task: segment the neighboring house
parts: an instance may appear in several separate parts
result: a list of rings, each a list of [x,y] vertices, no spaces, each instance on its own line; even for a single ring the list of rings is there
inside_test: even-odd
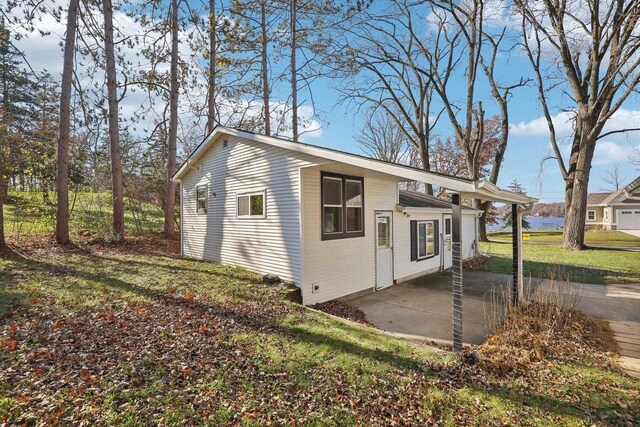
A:
[[[616,191],[608,193],[592,193],[588,195],[587,200],[586,228],[601,228],[607,230],[640,230],[640,177],[639,177],[625,187]]]
[[[444,175],[320,147],[218,126],[190,156],[173,178],[180,183],[181,229],[181,255],[186,257],[239,265],[260,273],[272,273],[300,287],[304,305],[314,304],[362,291],[380,289],[413,277],[450,268],[452,264],[452,205],[442,200],[422,194],[398,190],[400,182],[419,181],[448,188],[462,195],[474,195],[528,201],[526,197],[502,190],[489,183]],[[476,250],[477,218],[480,212],[464,207],[461,211],[462,257],[474,256]]]

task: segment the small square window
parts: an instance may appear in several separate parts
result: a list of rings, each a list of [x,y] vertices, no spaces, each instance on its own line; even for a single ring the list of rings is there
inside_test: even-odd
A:
[[[592,221],[596,219],[596,212],[592,210],[589,210],[587,213],[587,219]]]
[[[265,218],[265,192],[258,192],[256,193],[241,194],[237,195],[237,218]]]
[[[207,202],[208,196],[207,186],[197,186],[196,189],[197,214],[207,214]]]

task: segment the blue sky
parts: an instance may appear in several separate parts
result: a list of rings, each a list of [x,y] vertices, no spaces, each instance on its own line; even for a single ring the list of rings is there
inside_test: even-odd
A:
[[[505,187],[516,178],[529,194],[548,202],[562,202],[564,195],[564,184],[555,160],[548,160],[541,171],[541,161],[551,153],[546,123],[541,121],[542,113],[537,97],[537,89],[533,85],[515,90],[510,105],[511,137],[498,184]],[[345,104],[338,104],[339,95],[336,89],[338,82],[328,79],[317,79],[312,86],[316,109],[321,127],[320,131],[303,137],[307,142],[351,152],[361,152],[354,138],[362,126],[364,118]],[[635,146],[640,152],[640,132],[608,138],[599,142],[590,179],[590,191],[600,191],[607,186],[601,179],[614,164],[618,163],[623,174],[630,181],[640,174],[639,170],[632,165],[630,158]],[[44,38],[34,34],[19,41],[18,46],[25,52],[35,69],[47,69],[56,77],[61,72],[62,54],[59,44],[64,34],[64,25],[49,17],[38,24],[40,28],[52,32]],[[501,58],[505,64],[497,72],[498,81],[512,82],[520,76],[531,76],[530,66],[526,57],[514,51]],[[619,126],[631,126],[640,127],[640,98],[636,96],[628,101],[621,112],[612,118],[612,128]],[[497,112],[488,87],[483,80],[477,86],[476,101],[482,101],[486,112],[485,117],[490,117]],[[134,33],[139,30],[135,23],[121,13],[116,13],[114,17],[117,27],[126,33]],[[129,93],[122,104],[123,114],[134,111],[141,101],[140,94]],[[274,91],[272,103],[285,102],[288,95],[288,82],[284,81]],[[457,72],[453,86],[459,88],[460,94],[453,93],[454,102],[462,96],[466,83],[463,73]],[[556,122],[560,135],[566,137],[570,135],[570,126],[561,113]],[[567,101],[556,94],[552,94],[549,99],[556,115]],[[436,130],[440,136],[447,137],[452,133],[444,116]],[[181,53],[187,57],[190,52],[188,46],[183,46]],[[307,102],[303,107],[308,111],[312,108]],[[303,93],[299,97],[304,100],[307,96]]]

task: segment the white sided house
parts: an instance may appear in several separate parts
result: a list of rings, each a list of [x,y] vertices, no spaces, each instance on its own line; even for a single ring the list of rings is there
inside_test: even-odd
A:
[[[452,264],[452,204],[422,194],[398,190],[401,182],[418,181],[440,186],[462,195],[486,196],[489,201],[510,197],[525,204],[529,199],[500,189],[492,184],[439,174],[320,147],[218,126],[191,155],[174,176],[181,185],[181,255],[186,257],[242,266],[262,274],[271,273],[300,287],[304,305],[309,305],[368,290],[374,291],[417,276],[450,268]],[[477,248],[477,218],[480,212],[469,208],[461,208],[462,254],[465,258],[475,255]]]
[[[616,191],[608,193],[590,193],[587,198],[586,228],[598,228],[606,230],[640,230],[640,176],[626,186]]]

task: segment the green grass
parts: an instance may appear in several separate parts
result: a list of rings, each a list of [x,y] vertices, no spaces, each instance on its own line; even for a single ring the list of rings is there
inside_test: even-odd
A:
[[[155,318],[171,327],[152,328],[144,340],[113,342],[112,347],[119,354],[133,346],[145,357],[117,363],[99,374],[100,383],[88,389],[72,389],[73,400],[65,399],[67,388],[54,385],[47,404],[54,415],[92,414],[98,424],[131,425],[154,423],[169,425],[193,424],[264,425],[267,420],[282,424],[319,426],[338,425],[387,424],[397,407],[402,415],[454,426],[461,423],[493,425],[519,423],[529,425],[590,425],[594,414],[606,416],[616,424],[629,414],[640,416],[640,384],[603,368],[578,363],[557,365],[553,387],[528,388],[515,378],[507,381],[485,378],[486,382],[451,387],[437,372],[453,360],[451,355],[429,347],[415,345],[371,329],[302,308],[284,299],[286,290],[261,284],[259,276],[239,268],[177,258],[171,254],[136,253],[140,243],[133,240],[124,247],[102,247],[53,253],[45,249],[0,259],[0,344],[11,323],[30,332],[29,319],[39,313],[59,313],[62,320],[78,318],[71,323],[91,328],[105,309],[124,314],[115,321],[122,322],[143,303],[151,309],[163,307],[176,315]],[[173,307],[171,301],[160,303],[164,295],[192,295],[193,307],[203,310],[229,310],[219,320],[229,325],[203,341],[197,333],[181,331],[181,318],[190,318],[190,303]],[[203,359],[217,361],[202,373],[184,382],[174,368],[165,365],[168,356],[180,358],[178,366],[199,366],[193,349],[215,344],[232,360],[228,364],[214,351]],[[30,396],[0,384],[0,420],[14,420],[32,408],[21,400]],[[21,343],[14,353],[0,347],[0,370],[31,360],[25,355],[45,347],[36,333],[30,342]],[[615,384],[615,402],[607,401],[575,378],[595,383]],[[38,393],[46,393],[48,382],[34,384],[27,374],[22,385]],[[169,351],[156,358],[151,357],[154,346],[165,346]],[[170,350],[182,340],[192,344],[182,351]],[[145,372],[140,386],[131,385],[137,372]],[[37,324],[45,330],[51,325],[53,318]],[[282,315],[269,314],[273,307],[282,307]],[[240,313],[242,307],[251,307],[251,316]],[[145,325],[124,327],[125,333]],[[64,407],[77,400],[81,406]],[[162,251],[162,244],[148,245]],[[566,388],[559,394],[556,383]],[[20,306],[32,311],[16,311]],[[72,381],[79,375],[74,369]],[[45,369],[56,370],[56,364]]]
[[[585,232],[585,245],[613,246],[630,247],[640,247],[640,238],[633,236],[629,234],[617,231],[590,230]],[[530,242],[555,243],[560,244],[562,240],[562,230],[531,230],[533,231],[523,231],[530,236]],[[499,232],[493,232],[488,234],[490,239],[512,241],[512,233],[509,231],[501,231]]]
[[[556,245],[523,245],[523,266],[525,276],[566,280],[583,283],[602,284],[625,283],[640,283],[640,253],[620,250],[611,250],[592,248],[580,251],[565,250]],[[511,274],[512,268],[512,243],[491,242],[487,243],[480,242],[480,252],[489,255],[493,260],[482,269],[492,272]]]
[[[47,202],[41,192],[10,192],[7,196],[4,204],[5,224],[5,232],[7,236],[16,239],[20,239],[38,236],[52,236],[55,228],[55,193],[49,193]],[[110,193],[79,192],[70,194],[70,230],[72,235],[93,238],[109,238],[112,233],[112,213],[111,198]],[[126,232],[130,234],[149,233],[161,231],[163,226],[163,213],[156,207],[148,203],[136,201],[130,198],[125,198],[125,222]]]

